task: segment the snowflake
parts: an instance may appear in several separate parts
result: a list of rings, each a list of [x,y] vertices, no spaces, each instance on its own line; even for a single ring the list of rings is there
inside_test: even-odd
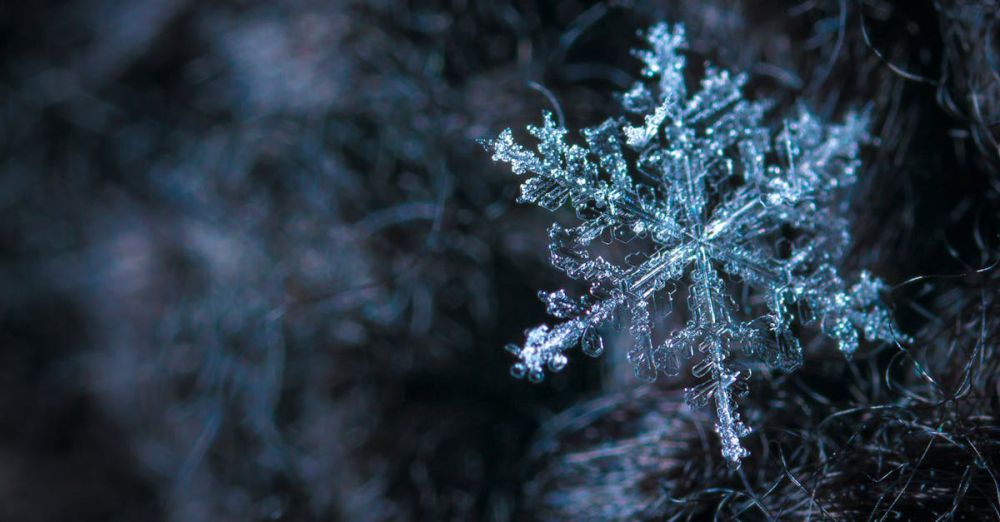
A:
[[[556,210],[569,202],[582,222],[575,227],[551,226],[551,263],[572,278],[589,282],[589,293],[576,300],[563,291],[539,293],[550,314],[563,322],[531,328],[524,345],[507,347],[519,359],[512,368],[513,376],[542,381],[545,367],[557,372],[567,364],[566,350],[580,343],[585,354],[598,357],[604,350],[599,328],[621,314],[627,315],[634,344],[627,356],[638,378],[652,382],[659,372],[678,374],[682,358],[695,360],[691,372],[703,381],[686,391],[691,405],[714,403],[723,456],[735,466],[748,454],[739,441],[751,431],[741,420],[734,401],[744,389],[750,366],[738,364],[740,357],[789,372],[801,363],[801,345],[792,331],[793,321],[816,325],[848,355],[858,347],[860,330],[868,340],[902,341],[880,296],[884,283],[865,272],[850,286],[836,268],[850,241],[841,193],[855,182],[859,144],[867,140],[867,117],[850,113],[842,124],[826,124],[802,108],[773,134],[761,123],[768,104],[745,100],[740,92],[747,78],[708,66],[699,90],[689,97],[685,86],[684,27],[658,24],[646,33],[650,49],[636,52],[648,82],[639,82],[621,97],[626,113],[645,116],[636,126],[625,116],[583,130],[586,146],[565,143],[567,131],[545,113],[542,127],[529,126],[529,132],[539,141],[537,154],[516,143],[510,128],[484,144],[496,160],[507,162],[517,175],[527,174],[518,201]],[[654,298],[672,295],[686,287],[687,323],[655,344],[651,315]],[[639,262],[633,254],[623,263],[611,262],[593,252],[597,238],[647,247]]]

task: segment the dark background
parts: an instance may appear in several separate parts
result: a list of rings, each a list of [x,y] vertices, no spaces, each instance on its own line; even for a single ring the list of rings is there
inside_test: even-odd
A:
[[[997,136],[1000,106],[996,1],[885,1],[879,0],[584,2],[567,0],[309,1],[80,0],[0,4],[0,521],[443,520],[768,519],[900,517],[913,520],[999,518],[996,332]],[[868,106],[879,143],[865,149],[862,179],[849,198],[855,243],[845,270],[866,266],[895,287],[887,298],[915,342],[906,349],[869,345],[851,362],[817,339],[798,374],[761,376],[743,410],[756,432],[749,442],[753,455],[739,472],[727,470],[713,444],[710,418],[680,405],[681,381],[640,386],[625,367],[620,338],[600,361],[574,355],[566,371],[537,386],[511,379],[503,346],[546,318],[535,292],[566,284],[547,264],[547,211],[514,206],[518,181],[475,143],[507,127],[522,128],[557,103],[573,130],[616,114],[615,96],[638,76],[636,32],[661,19],[688,26],[692,82],[703,60],[752,75],[748,96],[775,98],[778,117],[802,100],[825,118]]]

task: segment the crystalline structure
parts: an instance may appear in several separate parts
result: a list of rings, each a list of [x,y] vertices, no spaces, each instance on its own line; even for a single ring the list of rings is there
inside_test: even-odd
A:
[[[634,345],[627,355],[638,378],[651,382],[659,372],[676,375],[685,359],[693,358],[692,373],[702,382],[686,391],[692,405],[713,403],[724,457],[735,466],[748,454],[739,441],[749,432],[734,405],[749,371],[737,358],[788,371],[801,364],[801,347],[791,328],[793,321],[816,325],[848,355],[856,349],[861,332],[868,341],[902,341],[879,295],[884,283],[864,272],[850,285],[837,270],[850,239],[842,202],[844,190],[855,182],[859,144],[867,139],[865,115],[849,114],[841,124],[828,124],[803,109],[772,132],[762,122],[768,103],[744,100],[741,90],[747,78],[708,67],[697,91],[689,94],[685,85],[684,28],[660,23],[646,33],[649,49],[634,53],[644,62],[644,78],[621,97],[626,115],[583,130],[584,146],[566,143],[567,131],[545,113],[542,126],[527,129],[538,141],[537,153],[518,144],[509,128],[484,144],[496,160],[509,163],[515,174],[526,176],[518,202],[533,203],[552,211],[569,204],[581,221],[576,227],[551,226],[551,263],[572,278],[589,282],[589,293],[575,300],[562,291],[540,294],[550,313],[562,322],[530,329],[524,345],[507,347],[519,359],[511,369],[514,376],[542,381],[545,367],[557,372],[567,364],[566,350],[579,343],[586,354],[597,357],[604,349],[598,330],[618,314],[627,317]],[[655,296],[687,288],[687,324],[654,345],[651,312]],[[641,262],[617,264],[593,253],[592,242],[599,237],[623,241],[637,237],[652,249]],[[732,297],[734,287],[748,288],[753,299]]]

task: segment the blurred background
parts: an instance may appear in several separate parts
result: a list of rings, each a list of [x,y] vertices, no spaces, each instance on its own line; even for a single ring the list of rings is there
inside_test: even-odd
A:
[[[837,519],[977,520],[999,515],[1000,389],[996,359],[1000,86],[996,0],[706,0],[585,2],[572,0],[288,0],[67,0],[0,4],[0,521],[484,520]],[[617,114],[615,96],[638,78],[637,33],[659,19],[687,25],[692,65],[708,61],[752,75],[748,95],[773,98],[779,118],[801,100],[826,118],[868,106],[878,142],[865,149],[862,179],[850,196],[855,243],[845,271],[867,266],[888,282],[899,322],[917,340],[907,348],[868,346],[850,362],[821,340],[809,344],[806,364],[797,374],[759,376],[744,413],[756,431],[748,443],[753,455],[739,471],[728,470],[718,454],[708,413],[681,405],[683,381],[639,384],[624,363],[623,341],[612,337],[604,359],[573,358],[567,370],[536,386],[510,378],[504,345],[547,318],[535,293],[566,285],[547,260],[547,211],[514,205],[518,180],[475,142],[539,120],[541,111],[561,108],[572,130]]]

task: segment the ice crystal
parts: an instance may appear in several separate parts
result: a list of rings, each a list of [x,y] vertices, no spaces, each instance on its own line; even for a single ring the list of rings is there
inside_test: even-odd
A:
[[[868,139],[866,115],[851,113],[839,124],[826,123],[802,108],[772,131],[762,122],[768,103],[743,99],[741,90],[747,78],[708,66],[697,91],[689,95],[685,83],[684,28],[660,23],[646,33],[649,49],[634,53],[644,64],[644,78],[621,96],[626,115],[583,130],[585,146],[567,143],[567,132],[546,113],[541,126],[527,129],[538,141],[538,154],[518,144],[509,128],[485,144],[495,160],[509,163],[515,174],[526,175],[518,201],[555,210],[569,203],[581,221],[576,227],[551,226],[551,263],[572,278],[589,282],[589,293],[576,300],[563,291],[539,294],[558,323],[529,329],[525,344],[507,348],[518,357],[512,375],[540,382],[546,367],[557,372],[567,364],[566,350],[580,343],[584,353],[595,357],[604,351],[599,329],[619,314],[628,316],[633,345],[627,356],[638,378],[651,382],[659,372],[678,374],[685,359],[695,359],[691,372],[702,382],[686,391],[692,406],[713,403],[724,457],[735,466],[748,453],[739,440],[749,432],[734,404],[750,371],[744,361],[762,361],[773,369],[792,370],[801,363],[801,347],[792,330],[793,321],[816,325],[848,355],[856,349],[861,331],[867,340],[898,341],[890,314],[880,300],[881,281],[864,272],[850,285],[837,270],[849,241],[842,190],[855,183],[859,144]],[[656,296],[668,296],[686,287],[687,324],[654,344],[652,312]],[[651,247],[640,262],[615,263],[596,254],[591,244],[598,238]]]

